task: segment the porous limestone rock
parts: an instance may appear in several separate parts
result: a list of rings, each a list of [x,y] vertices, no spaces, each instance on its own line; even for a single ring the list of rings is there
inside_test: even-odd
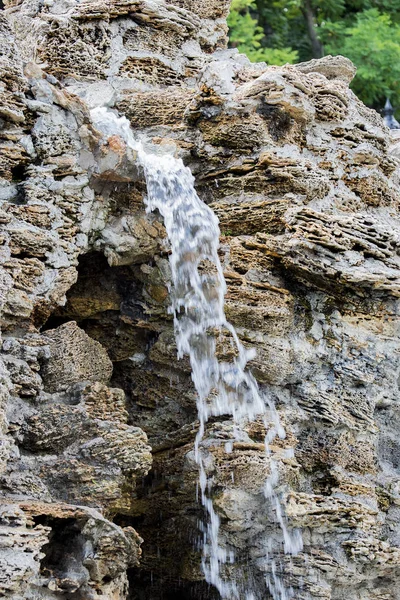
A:
[[[45,392],[58,392],[69,388],[72,384],[87,380],[108,383],[112,373],[112,364],[104,348],[97,342],[91,339],[73,320],[54,330],[46,331],[44,336],[49,345],[49,357],[42,369],[42,379]]]
[[[98,512],[90,508],[76,507],[65,504],[48,504],[37,502],[18,502],[5,500],[1,507],[0,520],[0,529],[2,568],[0,583],[1,596],[22,600],[33,600],[38,597],[55,598],[62,595],[91,600],[95,598],[108,599],[122,599],[127,586],[126,569],[139,563],[141,539],[132,528],[127,527],[122,529],[105,520]]]
[[[333,56],[294,66],[256,65],[226,46],[228,0],[48,0],[5,0],[0,16],[0,317],[2,335],[0,374],[0,595],[17,600],[50,599],[159,600],[165,598],[217,599],[219,594],[205,583],[200,566],[200,522],[204,517],[196,495],[198,475],[193,449],[197,428],[196,401],[187,358],[178,362],[169,305],[170,273],[164,227],[158,215],[145,214],[143,199],[146,192],[143,176],[119,135],[101,135],[91,121],[90,108],[105,105],[126,116],[145,145],[180,156],[195,174],[197,191],[219,216],[221,227],[220,255],[227,283],[226,312],[244,345],[258,350],[250,366],[263,391],[275,402],[287,436],[271,443],[271,455],[280,473],[279,491],[291,527],[303,530],[304,551],[279,561],[279,572],[298,600],[398,600],[400,583],[399,302],[400,292],[399,147],[377,113],[365,107],[348,88],[356,70],[346,58]],[[223,416],[209,424],[202,446],[216,508],[222,518],[221,540],[235,550],[236,564],[226,566],[226,576],[251,577],[258,596],[268,598],[264,578],[271,568],[264,542],[270,540],[272,553],[279,552],[282,537],[275,514],[261,491],[271,464],[265,460],[265,425],[250,422],[241,440],[234,440],[233,424]],[[218,356],[233,356],[229,331],[218,337]]]

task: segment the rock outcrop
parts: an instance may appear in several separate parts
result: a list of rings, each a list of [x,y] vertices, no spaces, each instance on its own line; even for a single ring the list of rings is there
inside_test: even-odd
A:
[[[294,558],[280,561],[280,574],[299,600],[397,600],[400,580],[399,305],[400,289],[399,152],[378,114],[364,106],[348,88],[355,69],[346,58],[330,57],[294,66],[255,65],[227,46],[227,0],[51,0],[44,2],[6,0],[0,15],[0,300],[2,340],[0,371],[0,597],[19,599],[121,599],[218,598],[217,593],[204,582],[200,566],[199,522],[204,517],[196,495],[198,473],[192,450],[197,428],[196,402],[187,359],[177,360],[169,301],[168,245],[160,217],[144,213],[144,178],[119,135],[102,136],[92,123],[90,109],[105,104],[127,117],[144,142],[181,157],[194,173],[198,192],[219,217],[222,232],[220,253],[228,286],[226,312],[244,344],[258,351],[250,366],[264,392],[274,401],[286,430],[286,439],[272,442],[272,457],[279,467],[281,495],[291,527],[302,529],[305,550]],[[248,425],[248,439],[233,443],[232,423],[221,416],[210,424],[202,443],[224,541],[236,550],[236,575],[246,565],[262,598],[268,598],[264,578],[270,567],[265,546],[267,536],[272,554],[280,547],[281,535],[274,510],[267,506],[261,489],[270,468],[264,457],[265,426],[257,421]],[[220,335],[218,353],[231,356],[231,339]]]

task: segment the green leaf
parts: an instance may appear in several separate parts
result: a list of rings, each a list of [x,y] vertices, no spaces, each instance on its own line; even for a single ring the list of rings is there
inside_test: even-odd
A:
[[[287,63],[292,63],[298,60],[298,52],[289,48],[274,48],[262,47],[262,41],[264,37],[263,29],[258,24],[257,19],[253,17],[251,11],[256,9],[256,5],[254,0],[233,0],[230,14],[228,18],[228,24],[230,32],[230,43],[232,47],[236,47],[241,52],[245,54],[254,62],[265,62],[280,65]]]

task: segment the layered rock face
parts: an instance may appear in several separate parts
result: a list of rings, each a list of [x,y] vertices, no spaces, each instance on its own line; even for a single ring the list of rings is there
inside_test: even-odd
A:
[[[225,45],[228,0],[34,1],[6,1],[0,16],[0,182],[1,208],[0,293],[2,337],[0,411],[0,596],[17,599],[214,599],[219,595],[205,583],[200,567],[202,511],[196,493],[198,474],[192,448],[199,422],[188,360],[177,361],[169,297],[168,244],[161,219],[144,211],[145,184],[134,158],[118,135],[101,136],[90,119],[90,108],[106,104],[128,118],[136,135],[160,150],[180,156],[195,174],[198,193],[214,210],[221,222],[221,257],[227,282],[226,312],[244,344],[258,351],[250,366],[262,389],[276,405],[288,435],[272,443],[271,452],[280,472],[279,490],[291,528],[301,527],[305,548],[297,557],[280,561],[280,575],[298,600],[398,600],[400,575],[399,300],[400,293],[398,151],[380,117],[357,100],[348,87],[355,70],[347,59],[330,57],[297,66],[273,67],[252,64]],[[248,442],[225,445],[233,439],[232,422],[222,417],[210,423],[202,445],[224,542],[234,548],[237,562],[224,575],[251,577],[260,598],[269,598],[263,577],[271,570],[266,550],[279,552],[282,534],[261,490],[270,468],[265,456],[263,423],[248,423]],[[218,352],[228,358],[233,352],[229,337],[220,336]]]

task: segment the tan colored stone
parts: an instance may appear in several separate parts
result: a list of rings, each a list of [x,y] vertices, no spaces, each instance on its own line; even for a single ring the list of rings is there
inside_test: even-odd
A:
[[[56,391],[66,389],[71,385],[83,380],[106,383],[112,375],[112,364],[102,346],[97,342],[88,337],[83,330],[79,328],[75,322],[72,321],[55,329],[45,332],[44,336],[49,345],[50,351],[50,358],[44,366],[42,375],[45,386],[48,391]]]

